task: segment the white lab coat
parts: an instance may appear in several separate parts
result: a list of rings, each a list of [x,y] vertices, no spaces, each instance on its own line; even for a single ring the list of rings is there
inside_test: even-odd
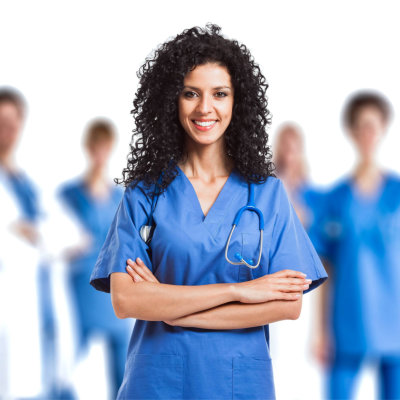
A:
[[[40,315],[38,291],[39,251],[12,232],[11,225],[22,218],[15,198],[9,187],[4,172],[0,167],[0,398],[12,399],[18,397],[25,397],[41,395],[43,389],[42,376]]]

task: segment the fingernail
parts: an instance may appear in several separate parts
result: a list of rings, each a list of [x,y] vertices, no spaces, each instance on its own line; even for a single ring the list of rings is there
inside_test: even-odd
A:
[[[296,294],[295,297],[298,298],[300,297],[300,294]]]
[[[311,283],[313,281],[310,279],[306,279],[306,282]]]
[[[133,271],[133,270],[128,264],[127,269],[130,270],[132,273]]]
[[[138,256],[137,259],[138,260],[140,261],[138,262],[142,262],[142,261]]]
[[[309,286],[310,285],[303,285],[303,286],[306,290]]]
[[[302,273],[300,274],[304,276],[304,277],[308,275],[304,273]]]
[[[127,261],[128,262],[133,262],[129,257]]]

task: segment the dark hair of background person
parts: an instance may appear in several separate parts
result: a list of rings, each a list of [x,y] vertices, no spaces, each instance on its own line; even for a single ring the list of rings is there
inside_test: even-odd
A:
[[[185,30],[172,39],[162,44],[148,57],[136,74],[140,80],[131,111],[135,122],[127,165],[122,171],[123,179],[114,179],[115,183],[135,186],[141,179],[147,188],[154,183],[156,191],[163,192],[178,173],[174,166],[184,157],[184,140],[186,133],[179,120],[178,99],[182,90],[185,75],[196,67],[210,62],[214,62],[228,69],[234,89],[234,103],[231,121],[225,133],[226,153],[232,158],[237,169],[247,181],[264,182],[269,176],[273,176],[274,165],[271,160],[271,152],[268,142],[267,126],[271,123],[266,91],[269,86],[247,47],[236,40],[227,39],[220,34],[221,28],[217,25],[208,23],[205,28],[195,27]],[[163,171],[162,181],[157,186],[157,180]]]
[[[374,107],[381,113],[384,123],[386,124],[390,121],[392,114],[392,108],[390,103],[387,98],[383,95],[376,91],[370,91],[364,90],[355,93],[350,96],[346,103],[344,108],[342,117],[344,126],[351,129],[354,125],[359,114],[360,110],[366,107]]]
[[[20,114],[21,118],[24,118],[26,114],[27,108],[27,104],[25,99],[21,92],[15,88],[8,86],[4,86],[0,87],[0,104],[8,103],[12,103],[18,110]]]
[[[115,138],[115,127],[112,122],[105,118],[96,118],[89,122],[86,128],[85,132],[84,142],[86,146],[90,146],[97,143],[104,141],[113,141]]]

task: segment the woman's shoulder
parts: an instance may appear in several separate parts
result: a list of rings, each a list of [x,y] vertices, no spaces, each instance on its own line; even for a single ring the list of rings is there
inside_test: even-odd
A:
[[[133,203],[138,204],[138,203],[142,206],[146,208],[151,205],[152,201],[151,197],[151,193],[155,186],[152,183],[149,187],[143,180],[135,180],[126,185],[123,190],[123,198],[129,203]]]
[[[254,190],[256,204],[260,204],[261,207],[265,207],[276,212],[283,206],[289,203],[289,197],[285,188],[283,182],[280,178],[271,175],[266,178],[265,181],[257,183]]]
[[[400,175],[398,172],[391,170],[386,170],[385,172],[384,170],[384,175],[386,178],[388,182],[397,187],[400,187]]]
[[[269,176],[262,182],[255,184],[257,190],[264,195],[280,195],[281,191],[285,192],[283,181],[279,178],[273,175]]]
[[[81,176],[77,176],[72,178],[71,178],[63,182],[57,187],[56,191],[58,196],[62,198],[67,198],[76,193],[82,191],[83,183],[83,177]]]

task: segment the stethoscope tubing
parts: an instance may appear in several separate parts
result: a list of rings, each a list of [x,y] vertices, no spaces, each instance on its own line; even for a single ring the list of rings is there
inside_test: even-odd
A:
[[[248,183],[249,189],[249,193],[248,202],[246,206],[241,207],[237,213],[233,222],[232,226],[225,248],[225,258],[230,264],[235,265],[239,265],[243,264],[250,268],[254,269],[258,267],[260,263],[262,254],[263,242],[264,219],[262,211],[255,206],[254,195],[254,184],[251,182]],[[259,248],[259,252],[257,261],[256,265],[252,265],[247,262],[242,256],[240,260],[236,262],[229,259],[228,255],[228,251],[232,235],[236,227],[239,223],[241,217],[244,211],[246,210],[255,212],[258,216],[259,220],[259,229],[260,233]]]

